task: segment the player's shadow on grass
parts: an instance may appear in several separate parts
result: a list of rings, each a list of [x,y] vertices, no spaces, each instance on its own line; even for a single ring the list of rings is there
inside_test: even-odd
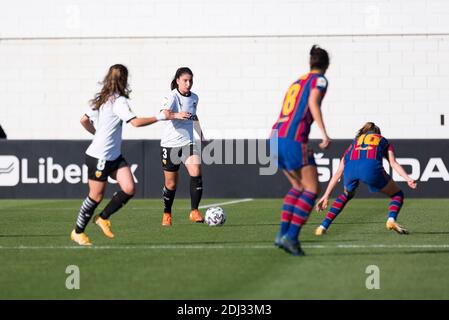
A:
[[[334,222],[333,225],[355,225],[372,224],[381,224],[385,222],[383,221],[372,221],[368,222]]]
[[[309,255],[318,256],[381,256],[394,255],[403,254],[407,255],[414,254],[449,254],[449,249],[444,249],[442,250],[404,250],[396,251],[396,250],[380,252],[331,252],[333,253],[325,252],[315,252]],[[312,251],[314,248],[304,248],[306,253]],[[341,249],[333,249],[336,250],[343,250]]]
[[[279,223],[249,223],[247,224],[228,224],[227,223],[226,228],[233,227],[246,227],[250,226],[252,227],[273,226],[279,226]]]
[[[4,235],[0,235],[0,238],[32,238],[51,237],[64,237],[67,235],[63,234],[26,234],[20,235],[14,234],[8,235],[10,234],[6,234]]]
[[[360,241],[360,239],[339,239],[331,238],[325,239],[322,237],[318,238],[301,240],[301,243],[305,243],[303,244],[310,243],[317,243],[328,242],[332,243],[339,242],[353,242]]]
[[[267,243],[273,244],[273,241],[269,242],[257,240],[247,240],[249,241],[241,240],[231,240],[229,241],[200,241],[176,242],[172,242],[168,243],[164,242],[156,243],[152,242],[151,245],[155,245],[184,246],[188,246],[193,245],[191,246],[206,245],[212,245],[210,246],[216,245],[237,244],[261,244],[265,245]],[[134,244],[130,244],[133,245],[141,245],[141,243],[136,243]]]
[[[433,235],[449,235],[449,231],[444,232],[442,231],[434,231],[424,232],[416,231],[411,233],[416,234]]]

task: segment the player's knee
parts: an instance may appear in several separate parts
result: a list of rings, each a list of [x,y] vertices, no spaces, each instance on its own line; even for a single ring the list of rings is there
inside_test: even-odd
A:
[[[303,189],[309,192],[313,193],[317,195],[321,192],[321,189],[319,184],[314,184],[312,185],[303,187],[305,188]]]
[[[133,185],[129,185],[131,186],[124,186],[126,187],[122,188],[122,191],[128,195],[132,196],[130,197],[134,196],[135,192],[135,186]]]
[[[103,200],[104,194],[102,193],[94,193],[90,192],[89,195],[90,198],[96,202],[99,203]]]
[[[402,202],[404,201],[404,196],[405,198],[403,191],[401,190],[391,196],[391,198],[394,198],[392,199],[396,198],[398,200]]]
[[[165,181],[165,187],[170,190],[175,190],[177,186],[177,185],[175,180],[169,180]]]
[[[199,166],[192,166],[189,168],[189,172],[190,176],[194,177],[199,176],[201,176],[201,167]]]
[[[352,199],[355,195],[355,191],[345,191],[345,195],[346,195],[348,201]]]

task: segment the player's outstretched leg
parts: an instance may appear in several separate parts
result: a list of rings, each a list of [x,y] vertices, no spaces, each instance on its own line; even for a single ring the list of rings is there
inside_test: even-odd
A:
[[[112,198],[100,214],[96,216],[94,220],[96,224],[100,227],[105,236],[111,239],[114,238],[114,234],[112,233],[111,226],[110,217],[119,210],[134,196],[135,188],[134,183],[133,176],[130,169],[128,165],[124,165],[110,175],[116,179],[121,189],[120,191],[114,193]]]
[[[76,225],[75,229],[71,233],[71,239],[80,245],[86,246],[90,246],[91,243],[88,237],[84,231],[94,212],[99,203],[92,199],[88,195],[85,199],[82,204],[77,218]]]
[[[388,219],[386,223],[386,227],[388,230],[392,230],[398,233],[399,234],[409,234],[409,231],[403,227],[399,225],[396,221],[399,213],[402,207],[404,200],[404,195],[402,191],[401,190],[391,196],[391,201],[389,205],[389,215]]]
[[[353,195],[345,193],[344,193],[337,197],[336,199],[327,213],[326,216],[319,227],[315,230],[315,235],[320,236],[327,232],[328,229],[332,223],[343,209],[347,203],[348,202],[352,199]]]
[[[111,215],[118,211],[121,208],[133,197],[133,194],[128,194],[121,190],[114,193],[114,194],[110,201],[99,215],[96,216],[94,220],[96,225],[100,227],[103,232],[105,236],[111,239],[115,237],[111,229],[111,224],[110,219]]]
[[[283,206],[282,207],[281,216],[280,229],[276,236],[274,244],[278,247],[282,248],[281,238],[287,233],[293,215],[294,207],[298,199],[301,195],[301,191],[292,187],[288,192],[284,198]]]

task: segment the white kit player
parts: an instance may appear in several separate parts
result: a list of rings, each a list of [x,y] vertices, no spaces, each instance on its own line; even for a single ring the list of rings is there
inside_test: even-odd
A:
[[[132,111],[128,103],[130,91],[128,85],[128,71],[125,66],[117,64],[111,66],[104,80],[102,89],[91,102],[91,106],[81,119],[81,123],[86,130],[94,135],[93,141],[86,151],[86,164],[88,168],[88,177],[89,193],[83,202],[78,215],[75,228],[71,234],[71,239],[80,245],[92,245],[84,231],[96,208],[102,200],[109,176],[116,180],[120,187],[120,191],[116,192],[101,213],[96,216],[94,220],[108,238],[113,238],[114,236],[111,230],[110,216],[121,208],[133,197],[135,190],[133,177],[127,162],[121,153],[122,135],[122,123],[131,123],[134,127],[138,127],[150,125],[160,120],[174,119],[175,115],[167,110],[163,110],[157,117],[138,118]],[[179,113],[175,116],[180,119],[189,117],[188,113]]]
[[[193,73],[188,67],[178,68],[170,86],[172,90],[166,98],[163,109],[169,110],[175,115],[180,112],[187,112],[190,116],[188,120],[175,120],[167,121],[165,127],[161,141],[161,157],[162,167],[164,171],[165,184],[163,188],[163,192],[164,210],[162,222],[163,226],[172,226],[172,207],[174,200],[179,176],[178,172],[181,162],[185,165],[190,177],[190,185],[191,209],[189,217],[192,222],[197,222],[201,223],[205,221],[198,209],[203,190],[202,182],[200,153],[199,146],[196,145],[194,137],[194,130],[203,138],[198,118],[196,114],[198,102],[198,96],[191,91],[193,83]]]

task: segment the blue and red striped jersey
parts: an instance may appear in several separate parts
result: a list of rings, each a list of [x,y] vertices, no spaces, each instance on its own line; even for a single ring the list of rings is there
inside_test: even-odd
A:
[[[327,90],[328,82],[324,75],[316,72],[310,72],[293,83],[289,88],[284,99],[282,109],[278,118],[278,119],[271,129],[278,131],[278,137],[291,139],[303,143],[307,143],[311,126],[313,122],[313,118],[308,105],[308,99],[312,89],[317,88],[322,92],[323,98]]]
[[[382,163],[384,157],[388,159],[388,150],[394,151],[393,147],[386,138],[377,133],[369,132],[364,134],[353,140],[350,146],[348,147],[343,156],[346,164],[350,161],[370,161],[375,160]]]

